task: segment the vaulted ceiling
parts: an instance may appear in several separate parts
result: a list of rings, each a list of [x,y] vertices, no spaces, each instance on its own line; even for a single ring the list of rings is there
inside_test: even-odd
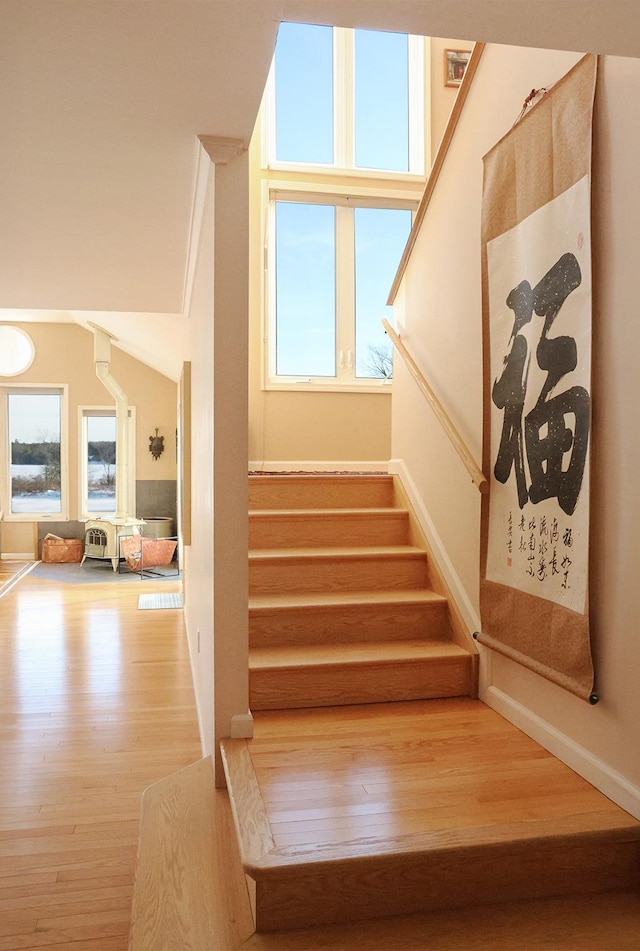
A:
[[[528,4],[504,0],[143,0],[0,0],[0,319],[94,320],[116,333],[135,353],[146,339],[150,363],[174,376],[170,360],[163,361],[161,349],[171,352],[170,326],[178,331],[182,316],[198,134],[205,134],[250,140],[281,19],[396,30],[523,45],[640,56],[640,19],[637,0],[540,0]],[[155,322],[168,332],[149,333]]]

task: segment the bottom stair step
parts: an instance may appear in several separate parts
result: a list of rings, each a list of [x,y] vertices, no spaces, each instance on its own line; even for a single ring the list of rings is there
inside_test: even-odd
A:
[[[474,657],[462,648],[450,642],[410,640],[383,643],[375,642],[346,645],[310,645],[303,647],[258,648],[250,651],[250,705],[253,710],[326,706],[463,696],[471,695],[473,687]]]
[[[252,740],[222,740],[221,748],[243,865],[254,892],[257,930],[263,932],[527,899],[637,889],[640,882],[640,824],[538,745],[477,700],[460,699],[265,713],[255,715],[255,734]]]

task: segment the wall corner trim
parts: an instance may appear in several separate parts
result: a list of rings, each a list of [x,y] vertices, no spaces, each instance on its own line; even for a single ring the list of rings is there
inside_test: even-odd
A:
[[[499,713],[572,769],[614,802],[640,821],[640,788],[629,781],[625,777],[589,751],[497,687],[491,686],[480,691],[480,700]]]

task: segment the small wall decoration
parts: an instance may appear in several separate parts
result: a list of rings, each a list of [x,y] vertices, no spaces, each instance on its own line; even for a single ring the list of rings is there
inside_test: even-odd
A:
[[[449,49],[445,49],[444,54],[444,85],[455,87],[460,86],[471,55],[471,51]]]
[[[155,430],[155,436],[149,436],[149,450],[155,460],[157,460],[164,451],[164,437],[158,435],[158,427]]]

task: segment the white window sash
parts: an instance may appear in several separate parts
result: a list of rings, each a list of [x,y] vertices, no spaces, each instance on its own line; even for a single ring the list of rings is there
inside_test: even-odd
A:
[[[79,482],[78,509],[80,519],[92,518],[102,514],[106,515],[115,513],[115,499],[113,511],[102,513],[88,510],[88,433],[87,418],[94,416],[116,416],[115,406],[97,406],[83,405],[78,407],[78,426]],[[135,460],[136,416],[135,406],[128,406],[129,419],[128,424],[128,473],[130,509],[129,515],[135,516]]]
[[[263,205],[267,207],[265,233],[267,242],[264,251],[264,296],[265,306],[263,342],[263,389],[280,389],[334,390],[366,392],[387,392],[392,381],[366,377],[356,377],[355,316],[355,223],[354,207],[383,208],[417,211],[417,199],[398,199],[303,190],[300,185],[271,188],[264,182],[265,199]],[[278,201],[335,205],[336,214],[336,375],[329,377],[307,377],[300,375],[277,375],[276,289],[275,206]]]
[[[334,27],[333,87],[334,117],[334,160],[331,164],[282,162],[276,159],[276,98],[275,57],[271,67],[265,89],[261,111],[262,151],[262,168],[270,169],[313,172],[317,174],[343,174],[347,171],[360,177],[373,177],[404,181],[423,180],[429,162],[430,148],[430,84],[429,80],[430,42],[428,37],[408,35],[409,171],[361,168],[355,167],[355,30]]]
[[[0,508],[4,520],[17,522],[66,521],[69,516],[69,465],[68,384],[15,384],[0,386],[1,401],[0,410],[0,437],[4,452],[3,464],[0,468]],[[60,409],[60,464],[61,486],[60,511],[30,511],[17,513],[11,512],[11,456],[9,438],[9,394],[23,394],[46,395],[52,394],[61,396]]]

